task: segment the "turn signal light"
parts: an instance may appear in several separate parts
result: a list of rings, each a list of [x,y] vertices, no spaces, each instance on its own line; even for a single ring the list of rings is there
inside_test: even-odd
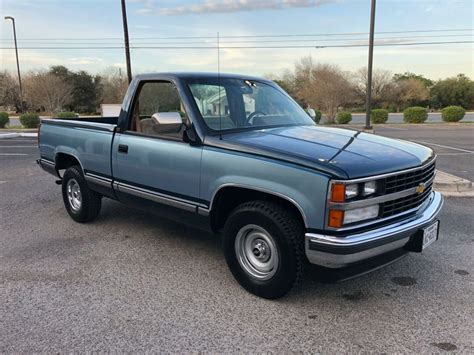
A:
[[[336,228],[340,228],[343,224],[344,215],[344,211],[340,210],[329,210],[329,216],[328,225],[331,227]]]
[[[334,202],[344,202],[345,200],[345,186],[344,184],[336,183],[332,185],[331,196],[331,201]]]

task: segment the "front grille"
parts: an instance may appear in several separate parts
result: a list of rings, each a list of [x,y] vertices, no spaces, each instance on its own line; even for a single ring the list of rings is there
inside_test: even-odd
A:
[[[409,189],[417,186],[421,183],[425,183],[433,177],[435,173],[435,162],[431,163],[422,169],[397,175],[391,176],[385,179],[385,194],[393,193]]]
[[[396,215],[419,207],[429,196],[432,190],[433,180],[435,173],[435,163],[434,161],[422,169],[414,171],[391,176],[385,179],[385,193],[388,194],[399,192],[418,186],[422,183],[426,184],[424,192],[420,194],[416,193],[411,195],[394,200],[388,201],[382,204],[381,209],[381,217],[384,218]]]

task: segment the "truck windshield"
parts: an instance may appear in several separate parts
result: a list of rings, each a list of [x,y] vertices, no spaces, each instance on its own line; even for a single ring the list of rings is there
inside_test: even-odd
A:
[[[300,106],[279,90],[271,85],[258,81],[227,78],[215,79],[217,78],[203,79],[199,78],[186,81],[189,87],[206,125],[211,129],[217,131],[224,131],[244,128],[295,125],[314,125],[313,121]]]

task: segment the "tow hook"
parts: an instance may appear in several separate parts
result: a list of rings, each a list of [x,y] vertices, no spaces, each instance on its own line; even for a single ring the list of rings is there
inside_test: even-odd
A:
[[[55,183],[58,185],[62,185],[62,179],[58,179],[60,180],[56,180]]]

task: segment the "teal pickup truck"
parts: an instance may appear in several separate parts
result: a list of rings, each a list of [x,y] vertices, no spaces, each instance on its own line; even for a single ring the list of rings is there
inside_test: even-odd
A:
[[[119,117],[74,120],[44,119],[39,130],[40,167],[57,177],[57,183],[62,185],[63,200],[68,213],[77,222],[90,222],[99,215],[102,197],[106,197],[222,234],[225,257],[236,280],[249,292],[271,299],[283,296],[301,279],[305,265],[309,263],[329,269],[356,269],[361,265],[394,252],[420,252],[438,239],[438,218],[443,202],[442,195],[434,191],[435,157],[431,149],[417,144],[350,130],[318,126],[275,82],[253,77],[221,74],[190,73],[137,75],[126,93]]]

